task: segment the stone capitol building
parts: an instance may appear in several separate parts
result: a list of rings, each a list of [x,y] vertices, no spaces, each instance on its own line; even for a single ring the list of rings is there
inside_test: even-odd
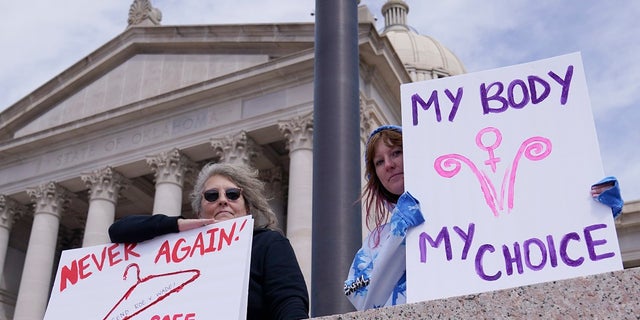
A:
[[[168,26],[161,25],[161,12],[148,1],[135,0],[130,7],[128,25],[123,32],[0,113],[0,319],[43,319],[60,256],[63,250],[110,243],[107,228],[116,220],[126,215],[161,213],[174,216],[193,216],[188,197],[196,173],[207,162],[246,163],[259,170],[283,231],[290,240],[310,289],[311,266],[314,70],[314,23],[243,24]],[[384,30],[376,30],[374,16],[364,4],[359,6],[359,96],[361,152],[368,133],[380,124],[401,124],[400,84],[466,73],[463,63],[448,49],[433,38],[416,33],[406,22],[410,7],[404,0],[388,0],[382,8]],[[625,268],[640,266],[640,201],[626,202],[623,213],[616,223]]]

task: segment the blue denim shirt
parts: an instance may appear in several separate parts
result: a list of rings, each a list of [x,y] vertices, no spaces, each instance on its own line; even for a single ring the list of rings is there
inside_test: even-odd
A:
[[[357,310],[363,310],[406,303],[406,253],[405,242],[408,229],[421,224],[425,221],[420,210],[419,202],[406,191],[399,199],[393,211],[389,222],[380,227],[379,232],[380,239],[379,244],[375,246],[372,233],[366,238],[362,248],[356,254],[345,283],[345,294]]]

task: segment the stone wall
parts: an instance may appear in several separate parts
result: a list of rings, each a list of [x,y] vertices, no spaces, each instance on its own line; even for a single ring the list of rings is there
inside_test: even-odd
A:
[[[497,291],[392,307],[314,318],[328,320],[368,319],[506,319],[640,319],[640,267],[590,276],[551,282]]]

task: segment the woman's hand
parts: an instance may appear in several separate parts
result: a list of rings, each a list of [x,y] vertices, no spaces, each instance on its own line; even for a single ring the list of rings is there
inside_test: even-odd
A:
[[[615,182],[614,181],[610,181],[605,183],[593,185],[591,188],[591,196],[595,198],[607,190],[615,186]]]
[[[211,218],[209,219],[178,219],[177,224],[178,222],[178,228],[180,232],[194,229],[218,222],[215,219]]]
[[[617,218],[621,213],[624,203],[621,194],[619,184],[616,178],[612,176],[609,176],[596,183],[591,186],[591,194],[593,199],[610,207],[612,211],[614,218]]]

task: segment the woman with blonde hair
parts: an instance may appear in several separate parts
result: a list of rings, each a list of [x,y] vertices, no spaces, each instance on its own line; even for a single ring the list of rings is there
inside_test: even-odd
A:
[[[191,196],[192,209],[197,218],[189,219],[179,216],[169,216],[157,213],[153,215],[135,215],[125,217],[114,223],[108,230],[112,242],[123,243],[141,242],[162,235],[194,229],[206,225],[247,215],[252,215],[254,219],[254,227],[251,253],[247,319],[299,319],[308,318],[309,304],[308,293],[304,279],[291,244],[277,229],[277,219],[270,207],[264,194],[264,183],[258,179],[257,171],[244,166],[221,163],[212,163],[203,167],[199,174]]]

